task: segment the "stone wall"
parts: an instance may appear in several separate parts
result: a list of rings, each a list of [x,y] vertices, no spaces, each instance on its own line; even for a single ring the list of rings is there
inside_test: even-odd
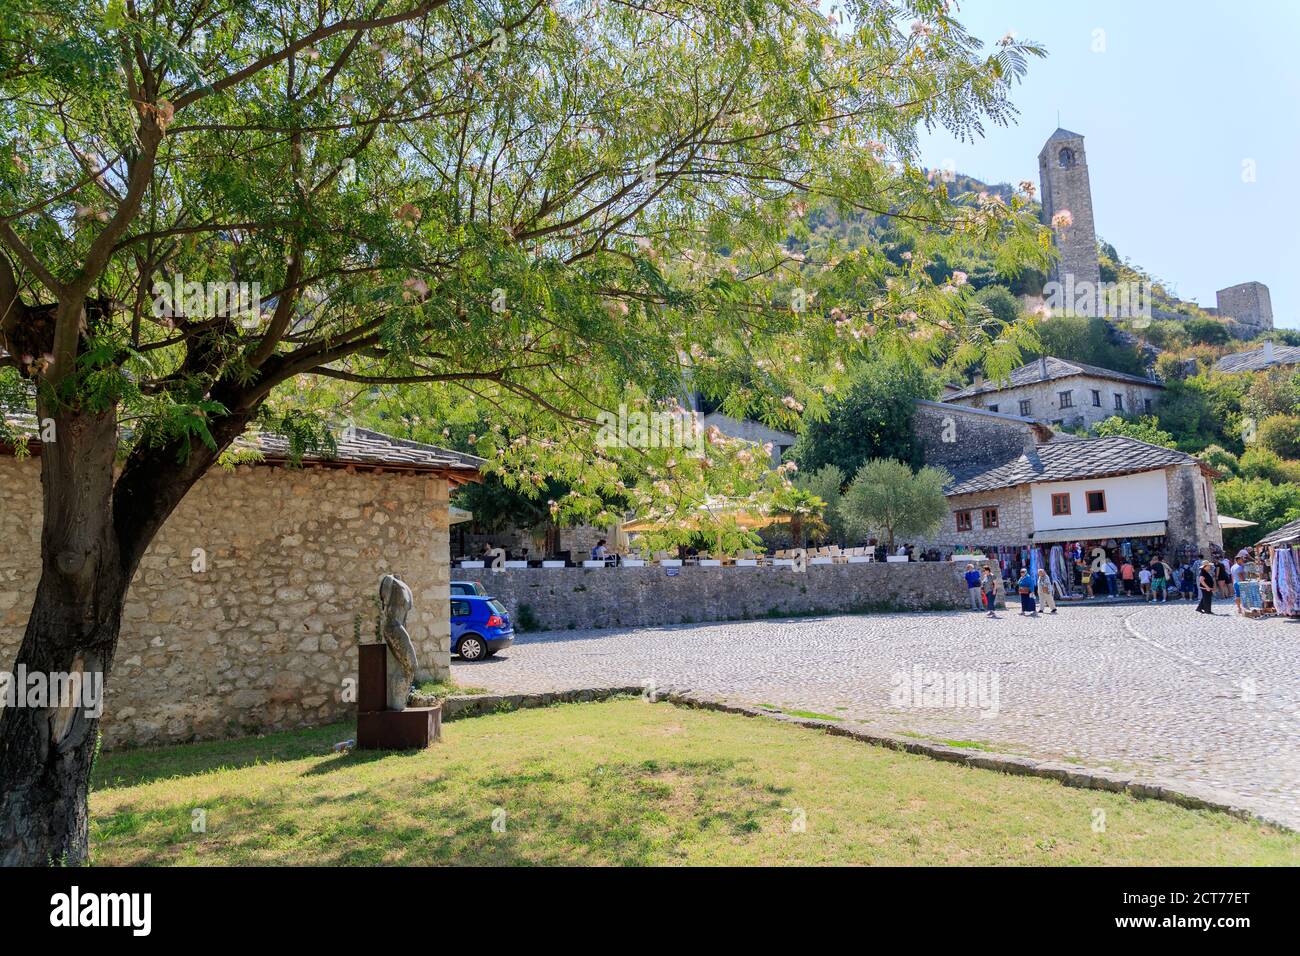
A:
[[[1076,284],[1086,281],[1095,284],[1101,281],[1087,161],[1083,137],[1073,134],[1059,136],[1055,135],[1046,142],[1039,156],[1042,223],[1051,226],[1053,217],[1057,212],[1069,212],[1073,222],[1068,226],[1053,229],[1053,238],[1061,256],[1053,268],[1051,278],[1063,282],[1067,275],[1072,275]],[[1061,149],[1070,149],[1072,160],[1063,166],[1061,159]]]
[[[1269,290],[1267,286],[1259,282],[1251,281],[1216,291],[1216,306],[1219,315],[1231,318],[1255,331],[1262,329],[1272,329],[1274,324]]]
[[[913,542],[918,549],[937,547],[944,550],[956,548],[969,548],[977,550],[984,547],[1008,546],[1019,547],[1027,543],[1034,528],[1030,486],[1024,485],[965,495],[947,496],[948,509],[938,530],[931,537]],[[960,511],[970,511],[972,525],[971,530],[959,532],[956,527],[956,514]],[[987,508],[998,508],[997,528],[984,528],[983,523],[983,511]]]
[[[968,600],[960,564],[912,562],[808,566],[806,573],[796,573],[788,568],[682,567],[673,577],[662,567],[620,568],[510,569],[499,573],[475,572],[491,594],[501,599],[516,619],[526,606],[544,629],[673,625],[711,620],[726,620],[894,609],[911,610],[966,607]]]
[[[1187,545],[1193,555],[1204,554],[1208,557],[1214,548],[1222,548],[1222,531],[1218,522],[1217,504],[1213,488],[1213,479],[1203,473],[1198,465],[1188,463],[1166,469],[1168,501],[1167,546],[1172,554],[1178,554],[1180,548]],[[1206,504],[1208,497],[1208,515]]]
[[[343,679],[356,676],[355,618],[360,615],[362,641],[373,641],[378,583],[383,573],[395,572],[411,586],[416,606],[407,621],[426,679],[449,676],[447,484],[444,479],[390,472],[379,474],[320,468],[296,469],[255,465],[228,471],[214,469],[194,487],[165,524],[142,561],[127,598],[121,640],[107,689],[103,727],[106,745],[155,744],[309,726],[348,717],[356,705],[342,702]],[[0,669],[12,670],[39,575],[41,517],[39,459],[0,458]],[[205,553],[206,571],[192,571],[196,547]]]

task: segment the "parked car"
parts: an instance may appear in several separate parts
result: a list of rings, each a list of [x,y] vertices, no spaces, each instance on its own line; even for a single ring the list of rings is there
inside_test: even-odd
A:
[[[452,596],[463,595],[478,596],[485,597],[489,596],[487,591],[480,582],[474,581],[450,581],[450,593]]]
[[[451,652],[458,655],[465,661],[480,661],[513,643],[513,628],[504,604],[494,598],[473,595],[456,595],[450,600]]]

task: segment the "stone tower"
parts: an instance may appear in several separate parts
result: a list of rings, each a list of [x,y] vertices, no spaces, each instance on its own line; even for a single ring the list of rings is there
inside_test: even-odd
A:
[[[1043,224],[1051,226],[1057,214],[1068,213],[1069,224],[1056,227],[1053,231],[1060,256],[1049,278],[1069,286],[1076,286],[1081,282],[1099,283],[1100,276],[1088,170],[1082,135],[1058,128],[1046,142],[1039,155],[1042,219]]]
[[[1216,291],[1217,315],[1228,317],[1254,329],[1270,329],[1274,328],[1269,288],[1262,283],[1251,281]]]

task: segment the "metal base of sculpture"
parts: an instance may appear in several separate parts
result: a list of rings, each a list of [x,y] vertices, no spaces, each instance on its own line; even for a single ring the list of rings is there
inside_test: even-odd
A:
[[[431,707],[409,707],[408,702],[417,666],[414,646],[405,627],[405,621],[412,604],[411,591],[401,580],[392,575],[385,575],[380,584],[383,642],[359,645],[358,718],[357,749],[423,749],[440,738],[441,704]]]

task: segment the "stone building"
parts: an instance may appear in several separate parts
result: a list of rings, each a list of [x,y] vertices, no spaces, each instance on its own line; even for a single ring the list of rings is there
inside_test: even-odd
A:
[[[759,422],[749,419],[737,420],[718,411],[713,411],[703,416],[702,423],[704,428],[717,427],[723,435],[747,441],[760,446],[771,445],[771,459],[773,467],[779,465],[785,452],[795,443],[797,436],[789,432],[771,428]]]
[[[449,677],[448,489],[477,477],[479,459],[357,428],[340,441],[334,459],[307,456],[300,467],[290,467],[287,442],[276,435],[250,436],[239,443],[262,453],[259,463],[212,469],[188,493],[154,539],[130,587],[112,676],[107,685],[103,729],[107,746],[157,744],[310,726],[347,718],[355,711],[344,682],[357,676],[357,640],[375,640],[377,582],[384,573],[396,573],[410,585],[416,602],[407,622],[421,665],[420,680]],[[0,452],[0,669],[12,670],[40,573],[41,501],[39,443],[31,444],[32,456],[17,459],[11,447]]]
[[[1216,314],[1222,317],[1230,318],[1254,331],[1272,330],[1274,326],[1270,294],[1267,286],[1257,281],[1250,281],[1216,291]]]
[[[1212,553],[1223,546],[1213,485],[1217,472],[1187,454],[1121,436],[1088,439],[1058,434],[1036,420],[938,402],[918,402],[912,423],[925,463],[945,467],[953,477],[946,490],[949,508],[939,532],[919,546],[944,548],[1020,547],[1068,542],[1140,541],[1170,557]]]
[[[1214,371],[1230,373],[1263,371],[1275,367],[1289,367],[1300,365],[1300,347],[1280,346],[1270,341],[1265,341],[1259,348],[1247,350],[1222,356],[1215,362]]]
[[[1109,417],[1149,414],[1158,404],[1164,386],[1156,380],[1047,356],[1013,370],[1004,382],[978,380],[968,387],[945,394],[944,401],[1004,414],[1047,421],[1059,427],[1087,428]]]
[[[1068,224],[1059,224],[1052,229],[1059,257],[1049,280],[1064,283],[1070,275],[1074,286],[1087,281],[1094,287],[1101,281],[1088,170],[1083,136],[1058,127],[1045,143],[1038,157],[1041,194],[1041,221],[1050,227],[1058,214],[1068,213]]]

